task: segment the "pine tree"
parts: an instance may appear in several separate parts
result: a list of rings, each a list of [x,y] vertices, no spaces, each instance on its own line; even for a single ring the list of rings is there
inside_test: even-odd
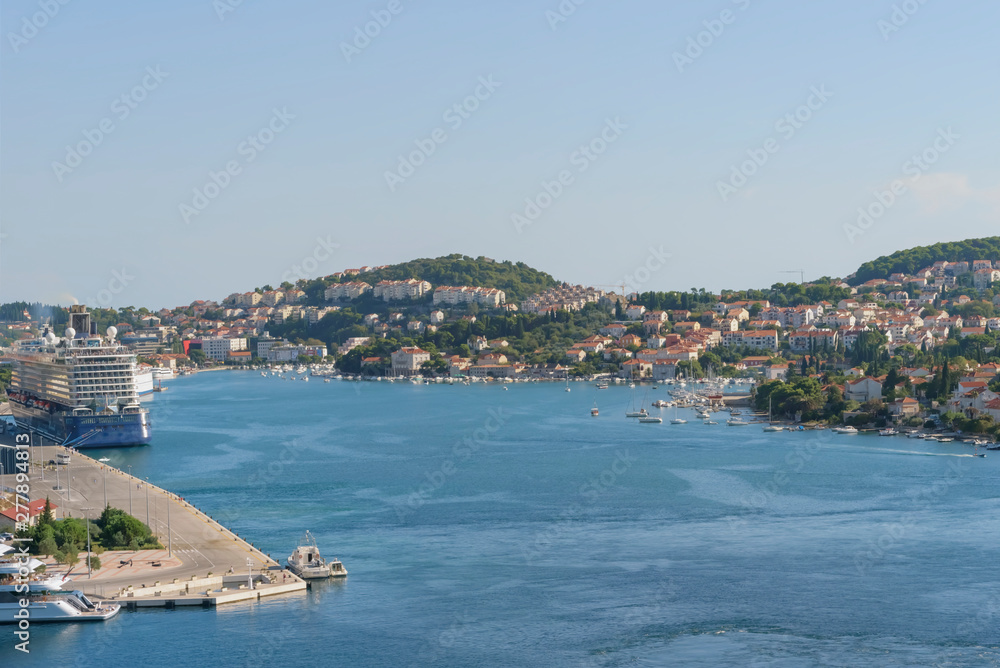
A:
[[[939,398],[946,399],[950,391],[949,370],[948,359],[947,356],[944,360],[941,378]]]
[[[49,497],[47,496],[43,512],[39,517],[36,524],[40,527],[54,524],[54,519],[52,511],[51,504]]]

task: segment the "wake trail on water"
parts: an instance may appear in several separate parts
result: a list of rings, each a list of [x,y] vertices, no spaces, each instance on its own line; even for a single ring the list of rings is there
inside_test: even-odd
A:
[[[969,458],[976,457],[972,454],[948,453],[937,453],[914,451],[905,451],[883,448],[878,448],[857,446],[853,446],[851,449],[861,450],[875,452],[880,452],[896,454],[902,454],[924,456],[956,457]]]

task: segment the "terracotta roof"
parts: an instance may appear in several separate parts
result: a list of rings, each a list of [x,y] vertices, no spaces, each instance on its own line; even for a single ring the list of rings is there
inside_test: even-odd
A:
[[[44,511],[45,503],[45,499],[37,499],[27,504],[27,512],[30,517],[34,517],[40,514]],[[25,506],[20,506],[20,508],[14,507],[4,510],[0,514],[15,522],[17,514],[25,512]],[[50,505],[53,510],[59,507],[52,502]]]

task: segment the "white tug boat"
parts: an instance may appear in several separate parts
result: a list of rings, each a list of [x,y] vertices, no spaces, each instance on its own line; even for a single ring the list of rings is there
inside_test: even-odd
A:
[[[317,579],[333,577],[343,577],[348,574],[342,563],[337,559],[327,562],[320,554],[315,540],[307,530],[301,544],[297,547],[289,557],[287,562],[289,570],[304,579]]]

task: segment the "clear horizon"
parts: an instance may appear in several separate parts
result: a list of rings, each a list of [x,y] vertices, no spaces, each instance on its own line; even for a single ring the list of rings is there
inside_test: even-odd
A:
[[[429,6],[398,0],[331,6],[306,0],[278,5],[230,0],[181,0],[168,6],[92,6],[67,0],[15,0],[0,7],[3,141],[0,154],[0,301],[168,308],[280,283],[292,271],[313,278],[349,268],[459,253],[525,263],[563,281],[606,288],[632,275],[630,290],[742,289],[828,276],[844,277],[869,260],[914,246],[995,235],[1000,228],[999,91],[992,85],[1000,55],[991,45],[1000,7],[983,2],[849,2],[828,6],[736,0],[694,6],[542,0],[473,7],[452,0]],[[635,271],[666,254],[670,257],[640,282]],[[109,303],[95,303],[102,290],[115,293]]]

